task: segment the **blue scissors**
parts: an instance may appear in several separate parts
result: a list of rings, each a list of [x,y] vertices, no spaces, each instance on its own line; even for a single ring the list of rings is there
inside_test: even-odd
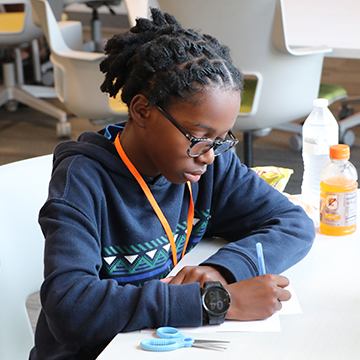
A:
[[[169,351],[177,349],[183,347],[196,347],[209,349],[214,350],[225,350],[226,347],[215,344],[222,343],[229,343],[229,341],[211,340],[197,340],[191,337],[187,337],[182,334],[177,328],[171,327],[161,327],[156,330],[157,338],[144,340],[140,343],[140,347],[144,350],[153,351]]]

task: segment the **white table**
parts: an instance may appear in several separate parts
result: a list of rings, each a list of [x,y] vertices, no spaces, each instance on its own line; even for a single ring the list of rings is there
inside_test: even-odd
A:
[[[331,237],[320,234],[318,228],[319,223],[317,213],[310,214],[314,221],[317,232],[314,245],[307,257],[299,263],[284,273],[289,278],[302,308],[303,314],[280,316],[281,326],[281,332],[262,333],[238,332],[233,333],[191,334],[196,338],[226,339],[231,341],[226,351],[222,352],[191,348],[179,349],[170,353],[148,352],[140,349],[139,343],[151,335],[138,332],[118,334],[98,358],[99,360],[130,359],[182,359],[195,359],[202,356],[207,359],[282,360],[336,360],[351,360],[360,359],[360,229],[351,235],[340,237]]]
[[[285,17],[288,42],[291,46],[315,46],[326,45],[333,48],[333,52],[325,54],[325,56],[347,58],[360,59],[360,0],[284,0]]]

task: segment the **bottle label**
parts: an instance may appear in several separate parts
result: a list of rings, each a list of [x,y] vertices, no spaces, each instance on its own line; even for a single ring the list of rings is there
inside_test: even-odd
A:
[[[323,191],[322,189],[321,193],[320,204],[320,220],[323,224],[336,227],[349,226],[356,224],[357,216],[357,190],[352,191],[348,192],[338,193]]]
[[[303,142],[303,151],[307,153],[318,155],[322,155],[324,154],[328,155],[330,146],[335,145],[333,144],[338,144],[338,141],[336,137],[326,138],[320,138],[316,139],[312,138],[308,138],[304,137]]]

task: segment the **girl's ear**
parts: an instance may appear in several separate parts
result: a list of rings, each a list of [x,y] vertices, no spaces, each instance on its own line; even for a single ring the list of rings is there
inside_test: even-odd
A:
[[[145,95],[139,94],[138,94],[134,96],[134,97],[131,101],[129,108],[129,114],[131,119],[139,126],[143,128],[145,128],[151,113],[150,107],[148,105],[148,100]]]

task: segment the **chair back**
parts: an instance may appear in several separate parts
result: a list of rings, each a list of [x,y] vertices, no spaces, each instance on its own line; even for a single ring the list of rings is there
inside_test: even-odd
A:
[[[43,262],[44,240],[38,221],[38,214],[41,207],[46,202],[48,186],[52,165],[52,155],[48,155],[0,166],[0,287],[1,291],[0,300],[0,360],[21,360],[28,359],[30,351],[34,343],[34,336],[26,308],[26,298],[39,290],[43,279]]]
[[[30,0],[0,0],[0,5],[24,5],[24,12],[12,12],[0,13],[0,45],[7,45],[13,47],[29,42],[44,35],[43,34],[42,29],[35,24],[32,17],[31,5]]]
[[[174,15],[184,28],[193,28],[216,37],[220,42],[229,46],[234,63],[247,76],[255,77],[257,81],[255,93],[250,112],[239,113],[234,129],[241,131],[251,131],[270,127],[306,116],[312,109],[312,101],[318,97],[323,61],[324,51],[314,51],[300,52],[292,51],[287,44],[285,20],[282,0],[258,0],[254,1],[244,0],[158,0],[161,9]],[[246,81],[244,91],[247,91]]]
[[[110,100],[108,95],[101,92],[100,86],[104,79],[104,75],[100,71],[99,66],[100,62],[104,59],[105,55],[101,53],[92,53],[73,50],[68,46],[58,25],[55,17],[49,3],[45,0],[31,0],[32,4],[43,29],[51,51],[50,59],[54,64],[54,77],[55,89],[58,97],[68,110],[77,116],[92,120],[98,120],[122,115],[125,120],[127,117],[127,108],[125,104],[117,103],[119,109],[114,109],[110,104]]]

